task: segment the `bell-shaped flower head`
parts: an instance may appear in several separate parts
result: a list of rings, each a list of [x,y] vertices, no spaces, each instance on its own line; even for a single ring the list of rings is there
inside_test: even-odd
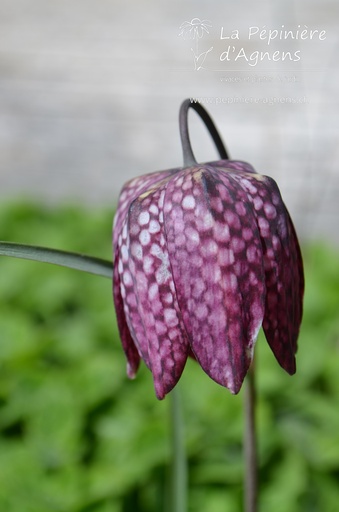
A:
[[[182,373],[188,356],[192,355],[211,378],[234,393],[238,393],[253,358],[253,351],[259,328],[263,327],[267,340],[279,364],[291,375],[295,372],[295,356],[301,319],[304,283],[301,253],[293,224],[274,180],[258,173],[247,163],[229,159],[213,122],[202,106],[188,100],[183,103],[180,113],[180,126],[184,157],[184,167],[151,173],[131,180],[122,189],[115,219],[113,235],[114,259],[113,292],[120,335],[128,363],[128,376],[135,377],[141,357],[152,372],[157,397],[161,399],[176,385]],[[194,108],[202,118],[210,132],[219,151],[221,160],[202,164],[197,163],[192,152],[188,133],[187,114],[190,107]]]

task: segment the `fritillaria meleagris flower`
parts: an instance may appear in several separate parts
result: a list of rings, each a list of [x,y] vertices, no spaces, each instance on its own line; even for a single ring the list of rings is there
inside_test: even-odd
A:
[[[229,160],[210,118],[200,105],[184,102],[181,112],[183,131],[182,137],[186,167],[151,173],[131,180],[122,189],[116,214],[113,239],[115,259],[114,268],[114,298],[119,329],[128,364],[128,376],[134,377],[141,357],[153,374],[156,395],[160,400],[173,388],[180,378],[188,356],[193,355],[205,372],[214,380],[234,393],[239,391],[252,359],[254,346],[260,327],[263,326],[267,340],[279,364],[290,374],[295,373],[295,355],[302,314],[303,270],[300,249],[293,225],[274,180],[258,173],[248,163]],[[219,148],[222,160],[201,164],[196,163],[190,148],[187,127],[187,111],[191,105],[203,118]]]

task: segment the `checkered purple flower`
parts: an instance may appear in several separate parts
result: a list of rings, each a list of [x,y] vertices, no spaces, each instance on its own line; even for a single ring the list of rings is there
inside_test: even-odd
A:
[[[275,181],[269,177],[256,173],[252,166],[241,161],[221,160],[214,162],[152,173],[129,181],[122,189],[115,219],[113,241],[115,258],[114,271],[114,298],[119,329],[128,364],[128,376],[135,377],[141,357],[152,372],[157,397],[161,399],[176,385],[183,371],[188,356],[192,355],[211,378],[234,393],[238,393],[253,357],[253,351],[259,328],[263,326],[267,340],[279,364],[290,374],[296,373],[295,356],[302,313],[302,301],[304,284],[302,260],[296,233]]]

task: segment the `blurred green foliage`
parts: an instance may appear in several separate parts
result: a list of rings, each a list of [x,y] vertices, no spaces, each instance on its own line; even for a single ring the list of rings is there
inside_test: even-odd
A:
[[[156,400],[150,373],[143,365],[135,382],[125,377],[125,361],[117,332],[109,280],[47,265],[4,257],[0,259],[0,512],[161,512],[168,496],[167,481],[170,460],[169,397],[162,402]],[[337,512],[339,497],[339,253],[319,245],[304,249],[306,277],[305,313],[299,344],[297,375],[290,377],[279,367],[261,335],[257,345],[258,419],[260,466],[260,511],[265,512]],[[180,383],[186,427],[186,440],[189,459],[189,510],[193,512],[242,511],[243,470],[242,445],[243,426],[242,395],[234,396],[210,380],[195,362],[188,361]],[[52,209],[27,203],[2,205],[0,215],[0,239],[78,251],[110,259],[112,211],[90,211],[81,207],[67,206]]]

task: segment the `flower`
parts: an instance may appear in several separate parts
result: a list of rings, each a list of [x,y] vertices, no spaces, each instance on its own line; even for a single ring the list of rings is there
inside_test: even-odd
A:
[[[198,18],[193,18],[190,22],[186,21],[181,24],[179,36],[183,36],[185,40],[186,39],[201,39],[206,31],[207,35],[209,32],[207,27],[213,26],[209,20],[201,20]]]
[[[254,346],[260,327],[263,326],[267,340],[279,364],[290,374],[296,373],[295,356],[302,313],[302,300],[304,284],[302,260],[296,233],[275,181],[271,178],[257,173],[251,165],[241,161],[219,160],[220,161],[151,173],[128,182],[122,189],[115,219],[113,242],[115,258],[114,273],[114,298],[119,329],[128,364],[128,376],[135,377],[141,357],[152,372],[157,397],[161,399],[176,385],[182,373],[188,356],[193,355],[205,372],[214,380],[235,394],[239,391],[252,359]]]
[[[133,379],[142,358],[152,373],[157,397],[161,399],[177,384],[189,355],[194,357],[209,376],[235,394],[239,392],[253,357],[253,351],[259,328],[263,326],[267,340],[279,364],[290,374],[295,373],[295,356],[301,319],[304,282],[301,252],[293,225],[274,180],[256,172],[250,164],[230,159],[212,119],[200,103],[187,99],[182,103],[179,114],[179,123],[184,162],[184,167],[151,173],[132,180],[122,188],[113,230],[113,247],[115,258],[113,278],[113,291],[119,329],[127,361],[127,374]],[[218,150],[221,160],[202,164],[197,163],[191,147],[188,126],[188,111],[193,108],[204,122]]]

